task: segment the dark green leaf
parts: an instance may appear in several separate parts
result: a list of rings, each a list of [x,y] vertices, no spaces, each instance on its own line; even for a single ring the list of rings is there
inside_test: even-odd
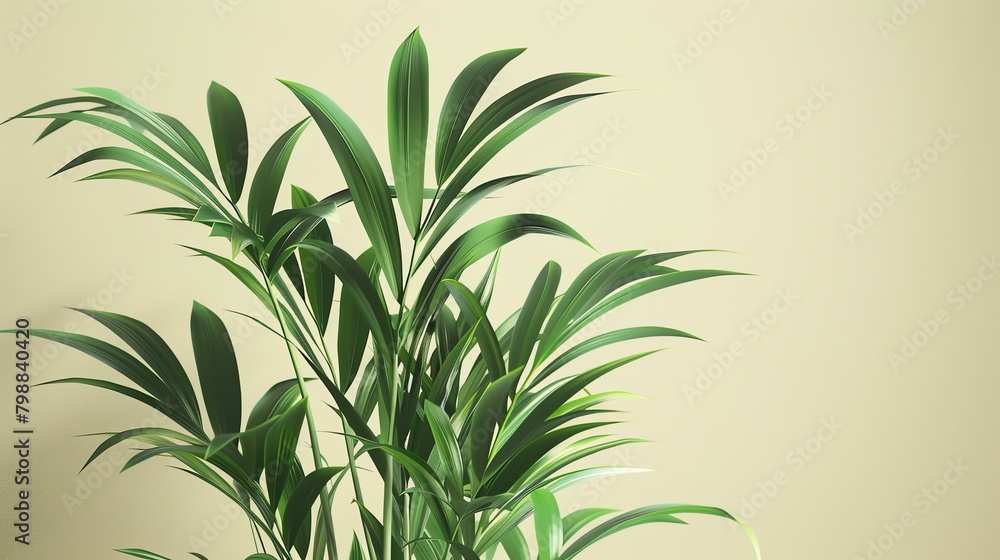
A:
[[[335,286],[335,275],[326,267],[321,266],[316,256],[307,250],[299,250],[299,256],[308,302],[313,315],[321,334],[325,334],[331,313]],[[316,198],[306,190],[292,185],[292,209],[298,209],[305,208],[317,204]],[[305,238],[333,244],[333,241],[329,225],[324,221],[320,221],[308,234]]]
[[[253,177],[247,202],[248,216],[248,222],[253,231],[263,234],[267,229],[288,163],[296,143],[308,124],[310,119],[304,119],[282,134],[266,152]]]
[[[290,545],[292,540],[304,526],[312,506],[330,480],[344,471],[344,467],[325,467],[307,474],[294,489],[285,508],[284,516],[282,521],[283,537],[286,547]]]
[[[438,184],[442,184],[453,169],[453,155],[463,131],[477,105],[490,86],[496,76],[509,62],[526,50],[524,48],[496,51],[480,56],[463,69],[451,86],[445,99],[439,118],[436,155],[436,176]]]
[[[152,369],[160,378],[168,389],[171,396],[184,406],[193,422],[200,425],[201,415],[197,399],[190,381],[187,375],[176,356],[163,339],[146,324],[132,318],[106,311],[79,309],[73,309],[95,319],[110,330],[132,348]]]
[[[228,89],[213,81],[208,89],[207,98],[208,111],[221,175],[232,202],[235,203],[240,199],[246,179],[248,163],[249,143],[245,116],[238,98]]]
[[[411,236],[415,238],[419,230],[422,211],[424,176],[429,117],[429,90],[427,50],[417,29],[401,45],[393,58],[389,73],[388,96],[389,149],[396,189],[405,224]]]
[[[211,425],[216,434],[235,433],[240,432],[241,422],[241,400],[240,377],[232,342],[224,324],[216,314],[198,302],[194,302],[191,317],[192,342],[204,401]]]
[[[297,402],[286,412],[277,417],[275,424],[268,430],[265,437],[264,454],[265,474],[268,492],[272,508],[278,507],[280,497],[285,490],[292,469],[291,465],[295,459],[300,434],[309,402],[304,398]],[[289,542],[297,536],[297,532],[285,535]]]
[[[282,81],[297,96],[317,122],[338,162],[381,267],[385,273],[394,296],[400,298],[402,288],[402,259],[396,218],[389,196],[389,189],[381,167],[370,145],[355,123],[327,96],[312,88],[292,82]]]
[[[536,278],[531,288],[512,331],[509,364],[510,369],[526,366],[532,350],[537,340],[543,324],[548,315],[558,289],[561,273],[561,268],[555,261],[549,261]]]

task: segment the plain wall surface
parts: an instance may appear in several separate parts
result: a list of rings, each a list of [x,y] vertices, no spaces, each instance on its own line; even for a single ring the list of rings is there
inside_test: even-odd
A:
[[[229,87],[242,101],[252,139],[263,146],[307,113],[277,78],[302,82],[325,92],[353,117],[387,165],[385,84],[390,59],[399,43],[419,25],[430,55],[432,124],[453,77],[475,56],[501,48],[528,47],[497,79],[486,100],[543,74],[570,70],[612,74],[577,91],[618,90],[573,106],[522,137],[480,175],[483,179],[555,165],[585,162],[594,166],[508,188],[462,223],[508,213],[542,211],[574,225],[599,251],[726,249],[682,260],[681,267],[733,268],[754,276],[719,278],[671,289],[620,310],[595,326],[594,334],[633,324],[659,324],[692,332],[708,342],[670,341],[672,349],[631,365],[599,385],[650,397],[621,404],[629,413],[615,431],[656,441],[602,456],[605,463],[651,469],[648,473],[602,480],[559,494],[563,507],[633,507],[650,503],[683,502],[722,506],[748,522],[771,560],[991,558],[995,547],[1000,379],[992,354],[1000,334],[1000,195],[995,181],[1000,4],[978,0],[622,2],[567,0],[470,3],[409,0],[346,2],[235,0],[188,2],[9,0],[0,5],[3,116],[87,86],[109,86],[186,123],[212,153],[204,93],[212,79]],[[148,187],[109,181],[72,183],[101,165],[45,179],[81,149],[114,143],[109,135],[78,122],[32,147],[43,121],[17,121],[0,127],[3,163],[0,187],[0,329],[27,315],[35,328],[73,329],[112,340],[106,331],[66,307],[95,307],[140,318],[163,335],[193,373],[187,315],[195,298],[220,313],[238,339],[246,411],[266,387],[291,375],[280,340],[224,309],[263,313],[224,271],[179,244],[226,252],[229,246],[196,225],[127,214],[173,201]],[[31,546],[13,544],[13,378],[0,377],[0,445],[7,449],[0,464],[0,557],[13,559],[114,558],[113,548],[139,547],[180,559],[196,545],[211,559],[242,558],[254,551],[245,520],[231,516],[220,495],[158,461],[115,475],[130,448],[124,445],[78,474],[99,439],[72,436],[167,423],[125,398],[76,385],[32,389]],[[687,516],[690,526],[657,525],[617,534],[581,558],[754,558],[744,534],[722,519]],[[574,276],[596,254],[567,240],[522,240],[505,248],[495,305],[498,319],[521,302],[540,265],[554,257]],[[324,196],[343,187],[335,162],[316,127],[303,136],[285,180]],[[72,376],[114,377],[93,359],[39,340],[34,341],[34,383]],[[355,254],[365,246],[362,229],[350,208],[333,236]],[[336,503],[347,532],[356,521],[347,487]],[[0,337],[0,365],[14,366],[13,338]],[[330,435],[331,461],[342,446]]]

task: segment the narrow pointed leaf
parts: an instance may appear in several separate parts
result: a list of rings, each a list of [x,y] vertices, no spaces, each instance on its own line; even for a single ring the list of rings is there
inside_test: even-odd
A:
[[[282,134],[268,149],[254,174],[247,200],[248,213],[247,217],[250,227],[257,233],[265,232],[272,214],[288,163],[296,143],[309,123],[309,119],[304,119]]]
[[[310,87],[292,82],[282,81],[300,100],[316,121],[338,162],[345,180],[351,193],[360,218],[371,242],[380,265],[385,273],[394,296],[400,297],[402,288],[402,260],[397,223],[389,195],[389,189],[381,167],[369,143],[355,123],[329,97]]]
[[[539,553],[538,560],[558,560],[562,546],[563,538],[562,520],[556,500],[552,493],[548,489],[541,488],[532,492],[531,497],[534,510],[535,530]]]
[[[512,369],[525,366],[537,340],[543,324],[548,315],[557,292],[561,275],[561,268],[555,261],[549,261],[545,267],[541,270],[531,288],[512,331],[509,364]]]
[[[459,141],[453,156],[455,167],[471,154],[476,147],[493,132],[525,110],[548,97],[566,89],[596,78],[604,77],[604,75],[584,73],[559,73],[538,78],[515,89],[490,104],[470,125]]]
[[[378,292],[366,273],[353,258],[340,248],[328,243],[306,239],[299,246],[314,252],[324,266],[328,266],[340,278],[345,289],[350,290],[360,305],[363,317],[367,320],[377,346],[387,358],[395,355],[391,322],[384,308]]]
[[[160,378],[178,403],[186,408],[192,420],[201,423],[201,412],[191,382],[176,356],[163,339],[146,324],[126,316],[98,310],[73,309],[95,319],[110,330],[132,348],[152,369]]]
[[[174,127],[160,115],[148,110],[128,97],[116,91],[105,88],[78,88],[77,91],[90,94],[106,100],[131,113],[134,118],[177,153],[207,178],[214,183],[214,176],[206,154],[200,144],[191,141],[193,137]]]
[[[198,302],[194,302],[191,317],[192,342],[204,401],[211,425],[216,434],[235,433],[240,432],[241,422],[241,401],[240,378],[232,342],[222,321],[216,314]]]
[[[304,526],[311,508],[329,481],[344,471],[345,467],[324,467],[307,474],[298,484],[293,491],[287,503],[282,521],[283,537],[286,547],[290,545],[292,540]]]
[[[442,190],[436,206],[440,208],[447,208],[456,199],[469,183],[490,161],[513,141],[537,125],[566,108],[582,100],[602,94],[600,92],[562,97],[541,104],[514,119],[482,144],[455,173],[451,179]],[[462,155],[457,153],[456,157]]]
[[[441,408],[429,401],[425,401],[424,408],[428,423],[431,429],[436,448],[447,470],[446,484],[454,499],[463,499],[462,489],[464,485],[464,477],[465,467],[458,441],[450,420]]]
[[[476,338],[482,355],[490,372],[492,380],[498,380],[506,374],[506,369],[503,359],[503,352],[498,341],[496,333],[487,318],[485,312],[473,293],[465,286],[455,280],[444,280],[441,285],[449,291],[462,310],[463,314],[469,317],[476,325]]]
[[[70,120],[84,122],[103,129],[135,145],[172,170],[180,175],[199,191],[199,193],[217,207],[221,207],[221,203],[194,173],[154,141],[136,130],[117,121],[98,115],[83,112],[55,114],[31,115],[30,118],[45,118]]]
[[[207,97],[208,113],[213,135],[220,172],[231,201],[235,204],[241,197],[247,173],[249,145],[246,121],[242,107],[237,97],[230,90],[213,81],[208,90]]]
[[[170,560],[169,558],[141,549],[115,549],[116,552],[146,560]]]
[[[265,474],[268,492],[272,508],[277,508],[279,504],[279,499],[284,491],[291,471],[291,464],[295,459],[300,434],[308,405],[307,399],[302,398],[286,412],[280,415],[275,423],[267,432],[265,437],[264,454]],[[297,536],[297,532],[286,535],[290,542]]]
[[[389,149],[397,195],[405,224],[412,238],[417,236],[422,214],[425,163],[429,120],[429,74],[427,52],[418,28],[401,45],[393,58],[389,73],[388,98]]]
[[[510,560],[532,560],[531,553],[526,540],[523,534],[519,528],[515,527],[502,538],[501,542]]]
[[[300,249],[298,253],[308,302],[313,315],[321,334],[325,334],[331,313],[335,287],[335,276],[328,268],[321,265],[315,255],[309,251]],[[292,209],[300,209],[315,205],[319,201],[305,189],[292,185]],[[305,238],[333,244],[333,240],[329,225],[324,221],[320,221],[308,234]]]
[[[439,184],[443,183],[453,168],[453,155],[464,129],[480,100],[488,90],[496,76],[508,63],[522,53],[526,49],[519,48],[491,52],[479,57],[466,66],[454,81],[447,94],[440,113],[438,128],[436,156],[436,177]]]

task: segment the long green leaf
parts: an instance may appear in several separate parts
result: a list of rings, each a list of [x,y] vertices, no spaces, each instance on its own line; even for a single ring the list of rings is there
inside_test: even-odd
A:
[[[449,291],[462,310],[463,314],[468,316],[476,326],[476,339],[491,375],[491,380],[498,380],[506,374],[506,369],[503,359],[503,352],[501,348],[495,331],[486,316],[485,312],[473,293],[465,286],[459,282],[452,280],[443,280],[441,286]]]
[[[137,146],[188,181],[205,199],[210,201],[216,208],[222,208],[221,204],[211,191],[184,165],[158,144],[146,136],[130,127],[112,119],[89,113],[69,113],[32,115],[28,118],[44,118],[70,120],[84,122],[103,129]]]
[[[34,106],[4,120],[1,124],[5,124],[15,119],[22,118],[42,110],[62,105],[85,103],[106,104],[105,100],[92,96],[74,96],[76,97],[61,98],[55,99]]]
[[[80,473],[90,464],[105,452],[119,443],[141,436],[150,435],[155,435],[166,438],[171,438],[188,444],[197,445],[206,445],[204,441],[170,429],[155,427],[148,428],[137,428],[120,432],[109,437],[99,445],[80,469]]]
[[[602,93],[589,93],[562,97],[540,104],[514,119],[484,142],[455,173],[453,177],[442,190],[435,208],[446,208],[456,199],[469,183],[490,161],[513,141],[535,126],[564,109],[582,100],[601,94]],[[462,143],[455,157],[461,157]]]
[[[569,349],[554,359],[537,374],[532,381],[531,386],[534,387],[570,362],[588,353],[616,343],[652,337],[677,337],[698,340],[703,339],[689,333],[675,329],[655,326],[646,326],[642,327],[629,327],[600,334],[585,340]]]
[[[251,229],[259,234],[265,232],[271,217],[290,157],[299,138],[309,123],[309,119],[304,119],[283,133],[268,149],[254,174],[247,200],[248,220]]]
[[[460,500],[464,498],[463,490],[465,466],[457,438],[450,420],[442,409],[430,401],[424,401],[424,409],[428,423],[431,429],[436,448],[446,469],[447,474],[445,481],[454,500]]]
[[[181,403],[170,403],[170,391],[161,379],[145,365],[128,353],[116,347],[105,342],[85,335],[40,329],[32,329],[31,334],[78,350],[98,360],[114,369],[146,391],[155,398],[173,405],[176,410]]]
[[[602,523],[581,536],[565,549],[559,560],[570,560],[591,545],[613,534],[632,527],[644,524],[659,522],[682,524],[687,523],[674,516],[677,514],[692,513],[722,517],[737,522],[730,514],[721,509],[712,507],[677,504],[665,504],[638,508],[619,515]],[[747,529],[759,559],[760,555],[756,539],[751,532]]]
[[[204,149],[190,134],[185,134],[186,129],[180,128],[164,119],[162,115],[150,111],[120,92],[105,88],[92,87],[88,88],[78,88],[77,91],[90,94],[103,99],[127,111],[145,127],[177,153],[214,184],[214,175]]]
[[[525,366],[537,340],[543,324],[548,315],[558,289],[561,273],[561,268],[555,261],[549,261],[536,278],[531,288],[512,331],[509,364],[512,369]]]
[[[277,417],[277,421],[267,432],[265,437],[264,454],[265,474],[268,492],[272,508],[277,508],[279,504],[279,499],[285,490],[296,454],[299,437],[308,406],[307,398],[303,398],[296,403],[286,412]],[[289,543],[297,536],[298,532],[284,535]]]
[[[264,285],[258,280],[251,271],[233,261],[204,250],[193,247],[182,245],[182,246],[195,252],[199,255],[208,258],[224,267],[228,271],[253,293],[264,306],[273,313],[275,313],[271,300]]]
[[[315,253],[324,266],[328,266],[341,279],[344,289],[350,290],[360,305],[363,317],[367,320],[377,346],[387,358],[395,355],[394,337],[390,320],[384,308],[378,292],[366,273],[358,263],[342,249],[329,243],[306,239],[299,246]]]
[[[464,68],[452,84],[447,94],[440,113],[438,128],[436,156],[436,177],[439,184],[443,183],[452,169],[453,155],[463,131],[477,105],[492,83],[498,73],[512,60],[525,51],[522,47],[491,52],[477,58]]]
[[[327,96],[308,86],[287,81],[282,81],[304,105],[316,121],[337,160],[382,269],[385,273],[394,296],[400,298],[402,289],[402,260],[397,222],[389,196],[389,189],[381,167],[369,143],[355,123]]]
[[[449,207],[436,206],[431,212],[427,222],[435,224],[433,231],[422,236],[423,246],[422,253],[426,254],[438,245],[440,241],[455,225],[458,221],[479,202],[500,189],[510,185],[555,171],[569,168],[574,166],[565,166],[542,169],[530,172],[493,179],[476,187],[459,197],[457,201]]]
[[[115,551],[131,556],[147,560],[170,560],[169,558],[141,549],[115,549]]]
[[[429,87],[427,51],[417,28],[399,47],[392,61],[389,74],[388,99],[389,148],[396,189],[405,224],[411,236],[415,238],[418,233],[422,212],[425,164],[429,118]]]
[[[198,302],[194,302],[191,315],[191,325],[192,341],[204,402],[212,428],[216,434],[240,432],[241,424],[241,399],[240,378],[233,345],[224,324],[216,314]]]
[[[538,560],[558,560],[562,546],[563,538],[562,520],[556,500],[552,493],[548,489],[541,488],[532,492],[531,497],[534,509],[535,530],[539,553]]]
[[[197,208],[209,204],[210,199],[182,174],[146,154],[127,148],[112,146],[102,146],[83,152],[54,172],[51,176],[57,175],[87,163],[102,160],[118,161],[136,166],[140,170],[124,169],[106,171],[91,175],[81,180],[92,180],[106,178],[119,178],[134,181],[156,187],[177,197]]]
[[[307,474],[294,489],[287,503],[282,521],[283,538],[286,547],[290,545],[292,540],[303,528],[311,508],[329,481],[344,471],[345,467],[324,467]]]
[[[241,197],[247,173],[249,148],[246,120],[242,107],[237,97],[225,87],[213,81],[208,89],[207,96],[208,113],[211,126],[221,175],[232,202],[236,203]]]
[[[315,255],[308,251],[300,249],[298,254],[302,269],[303,281],[309,306],[321,334],[325,334],[331,313],[335,287],[335,275],[326,267],[322,266]],[[292,209],[300,209],[316,205],[318,200],[305,189],[292,185]],[[332,244],[333,240],[329,225],[324,221],[320,221],[304,238],[311,239]]]
[[[518,114],[546,98],[566,89],[596,78],[605,77],[600,74],[578,73],[559,73],[538,78],[515,89],[490,104],[470,125],[459,141],[452,158],[453,167],[457,167],[487,137],[505,123],[515,118]]]
[[[600,518],[612,514],[617,513],[617,510],[605,508],[585,508],[572,512],[563,517],[562,522],[564,533],[564,539],[568,542],[581,530],[587,525]]]
[[[146,324],[129,317],[105,311],[73,308],[76,310],[96,320],[105,326],[132,348],[152,369],[160,378],[168,389],[172,397],[185,407],[193,422],[197,424],[201,424],[201,415],[198,401],[189,378],[175,355],[163,339]]]
[[[504,549],[511,560],[532,560],[531,553],[526,540],[523,534],[519,528],[515,527],[505,534],[501,541]]]

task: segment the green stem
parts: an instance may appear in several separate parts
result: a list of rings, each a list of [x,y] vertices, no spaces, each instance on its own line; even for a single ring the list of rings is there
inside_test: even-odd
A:
[[[395,467],[391,458],[387,462],[388,467],[385,480],[383,502],[383,558],[387,560],[391,559],[394,494],[394,477]],[[398,396],[398,379],[394,370],[391,379],[392,384],[391,391],[391,397],[389,403],[389,419],[386,439],[387,443],[392,444],[395,431],[396,403]]]
[[[403,504],[403,525],[402,529],[403,533],[403,558],[405,559],[409,558],[410,547],[409,543],[410,537],[410,501],[408,495],[402,496]]]
[[[364,500],[354,455],[355,441],[353,437],[355,433],[346,420],[342,418],[343,431],[347,435],[344,439],[349,468],[355,493],[356,500],[363,504]],[[331,379],[335,384],[336,380],[336,373],[328,347],[325,339],[321,334],[320,339],[324,355],[331,374]],[[374,545],[369,534],[366,530],[364,533],[370,557],[375,559],[375,552]]]
[[[284,320],[281,314],[278,302],[274,295],[270,282],[265,285],[280,326],[282,335],[285,341],[293,367],[301,397],[306,401],[309,395],[295,355],[295,350],[288,335]],[[328,554],[334,560],[338,559],[334,537],[329,495],[328,489],[324,485],[320,498],[322,512],[329,537],[326,541]],[[305,413],[314,463],[316,470],[323,468],[324,464],[319,446],[317,433],[311,407],[307,401],[306,405]]]

